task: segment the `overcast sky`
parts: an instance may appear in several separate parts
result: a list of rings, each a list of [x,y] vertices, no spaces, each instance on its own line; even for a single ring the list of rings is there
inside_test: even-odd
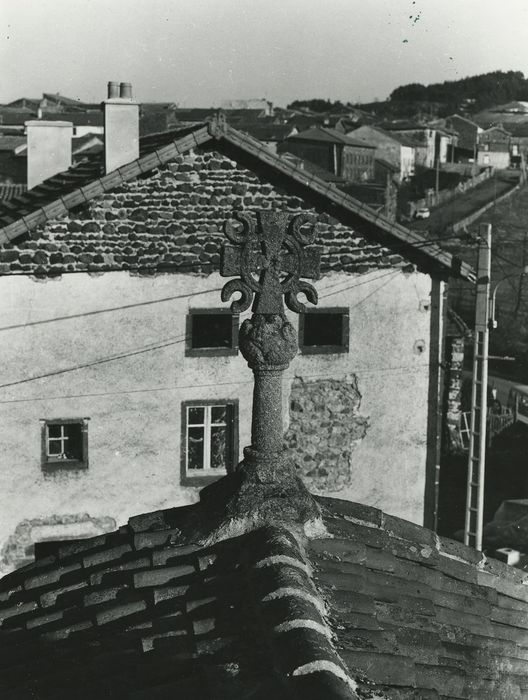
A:
[[[22,96],[37,97],[44,92],[56,92],[95,103],[105,98],[108,80],[133,82],[134,96],[141,101],[170,100],[182,106],[217,106],[224,100],[266,97],[281,106],[295,99],[321,97],[353,102],[387,98],[393,88],[409,82],[434,83],[498,69],[528,71],[528,0],[394,0],[0,0],[0,104]]]

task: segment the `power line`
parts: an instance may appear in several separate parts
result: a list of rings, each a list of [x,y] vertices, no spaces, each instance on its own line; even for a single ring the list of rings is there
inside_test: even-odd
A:
[[[4,389],[38,380],[52,377],[114,361],[119,360],[176,345],[183,342],[190,340],[190,336],[186,334],[182,336],[177,336],[156,344],[152,343],[145,346],[111,356],[72,366],[58,370],[55,370],[23,379],[5,383],[0,385],[0,389]],[[399,270],[392,270],[381,277],[391,277],[382,284],[377,287],[351,307],[350,310],[356,308],[391,282],[395,275],[398,274]],[[327,296],[342,292],[359,285],[363,283],[359,283],[356,285],[352,285],[346,288],[331,292]],[[377,276],[376,280],[370,280],[372,283],[381,278]]]
[[[180,389],[209,388],[219,386],[223,386],[244,385],[253,383],[253,378],[227,382],[219,382],[199,384],[163,386],[134,389],[111,392],[100,392],[73,394],[69,394],[57,396],[30,397],[17,399],[10,399],[0,400],[0,405],[16,403],[23,403],[37,401],[48,401],[111,396],[116,396],[133,394],[175,391]],[[413,374],[418,370],[425,370],[429,369],[430,364],[424,364],[420,365],[405,365],[368,368],[364,367],[355,367],[353,373],[355,376],[359,371],[363,374],[374,374],[399,371],[402,375],[409,374],[411,370]],[[327,373],[306,373],[300,372],[294,373],[291,378],[298,376],[304,378],[317,378],[334,379],[337,377],[329,377]]]
[[[220,287],[212,289],[170,296],[157,299],[128,304],[117,307],[112,307],[79,313],[66,316],[56,317],[19,324],[15,324],[8,326],[0,327],[0,331],[11,330],[32,326],[36,326],[61,321],[65,321],[78,318],[82,318],[91,316],[145,306],[157,304],[184,298],[188,298],[213,292],[217,292],[222,291]]]

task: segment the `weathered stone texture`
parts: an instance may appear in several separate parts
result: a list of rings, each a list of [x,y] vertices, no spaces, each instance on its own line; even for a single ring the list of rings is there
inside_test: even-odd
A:
[[[86,513],[74,514],[55,515],[44,518],[27,519],[20,522],[11,536],[0,552],[0,572],[4,573],[33,561],[35,542],[58,540],[73,539],[81,537],[89,537],[114,530],[116,523],[114,519],[110,517],[95,518]]]
[[[301,477],[311,491],[318,492],[338,491],[351,483],[351,461],[355,445],[364,438],[369,426],[369,419],[359,413],[361,398],[355,378],[306,380],[297,376],[293,381],[290,399],[290,425],[285,437],[285,444]]]
[[[19,272],[39,275],[78,271],[141,270],[148,272],[177,270],[183,272],[209,272],[219,267],[220,247],[225,241],[222,224],[237,210],[275,209],[296,212],[313,211],[299,198],[273,187],[260,177],[216,152],[202,150],[182,156],[143,177],[117,186],[113,190],[71,210],[68,215],[48,221],[23,239],[0,247],[0,274]],[[366,272],[371,269],[409,266],[404,259],[374,242],[370,242],[325,214],[318,214],[318,244],[322,246],[322,268],[355,272]]]

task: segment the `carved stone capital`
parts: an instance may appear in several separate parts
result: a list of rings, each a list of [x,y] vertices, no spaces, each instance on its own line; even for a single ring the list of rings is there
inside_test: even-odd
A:
[[[249,319],[245,320],[240,329],[239,336],[239,347],[250,368],[264,370],[281,370],[288,366],[298,350],[296,334],[292,325],[283,314],[266,315],[256,314]]]

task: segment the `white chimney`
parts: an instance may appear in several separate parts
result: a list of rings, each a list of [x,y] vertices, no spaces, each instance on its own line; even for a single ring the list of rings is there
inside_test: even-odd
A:
[[[54,121],[32,120],[25,123],[27,138],[27,184],[28,190],[33,188],[45,180],[68,169],[72,163],[72,147],[73,123],[64,121]]]
[[[103,102],[104,116],[105,162],[105,172],[108,173],[139,158],[139,103],[132,100],[132,88],[130,83],[124,83],[108,82],[108,99]]]

